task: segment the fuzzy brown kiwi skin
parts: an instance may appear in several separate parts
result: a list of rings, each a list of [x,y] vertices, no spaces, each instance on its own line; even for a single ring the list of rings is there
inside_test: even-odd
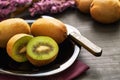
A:
[[[64,23],[54,18],[49,17],[47,18],[43,17],[45,18],[40,18],[35,21],[31,26],[31,34],[35,36],[47,36],[52,37],[59,45],[61,43],[66,39],[67,35],[67,31],[66,27]]]
[[[84,13],[90,13],[90,6],[93,0],[75,0],[76,5],[79,10]]]
[[[50,58],[52,59],[44,60],[39,61],[41,60],[36,60],[32,59],[29,55],[26,54],[27,59],[29,60],[32,65],[39,67],[44,66],[52,62],[56,59],[57,55],[57,53],[54,57]]]
[[[90,13],[93,19],[103,24],[110,24],[116,22],[120,20],[120,1],[118,0],[93,0],[92,4],[91,2]]]
[[[1,22],[0,23],[0,46],[1,48],[5,48],[9,39],[16,34],[21,33],[31,34],[30,27],[28,23],[24,20],[20,18],[11,18],[6,20],[5,20]]]

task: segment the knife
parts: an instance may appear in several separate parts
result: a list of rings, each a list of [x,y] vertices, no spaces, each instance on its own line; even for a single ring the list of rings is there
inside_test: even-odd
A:
[[[74,27],[70,25],[66,24],[67,29],[68,33],[68,38],[69,36],[71,40],[75,42],[78,46],[81,46],[88,50],[89,52],[93,54],[93,55],[98,57],[102,55],[102,50],[99,46],[95,45],[95,44],[85,37]],[[70,29],[70,27],[71,27],[71,28]]]

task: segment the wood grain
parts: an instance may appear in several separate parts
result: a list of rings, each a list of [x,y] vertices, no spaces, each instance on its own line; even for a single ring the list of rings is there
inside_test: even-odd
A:
[[[80,51],[79,59],[84,62],[90,66],[90,69],[85,73],[76,78],[76,80],[120,80],[120,24],[119,22],[115,22],[117,23],[107,25],[99,23],[93,20],[90,15],[84,14],[80,12],[77,10],[68,10],[61,14],[55,15],[53,16],[61,20],[65,23],[69,24],[77,28],[81,33],[83,35],[91,41],[102,48],[103,50],[102,56],[100,57],[96,57],[90,54],[86,49],[82,48],[81,53]]]
[[[104,24],[99,23],[93,20],[91,16],[88,14],[84,14],[79,11],[75,9],[70,9],[62,13],[58,14],[50,15],[62,21],[67,24],[71,25],[77,28],[81,33],[81,34],[87,38],[95,44],[102,48],[103,50],[102,56],[100,57],[96,57],[91,54],[87,50],[82,47],[80,54],[78,58],[85,63],[90,66],[90,69],[88,71],[81,75],[76,78],[75,80],[120,80],[120,21],[113,24],[106,25]],[[36,18],[38,18],[37,16]]]

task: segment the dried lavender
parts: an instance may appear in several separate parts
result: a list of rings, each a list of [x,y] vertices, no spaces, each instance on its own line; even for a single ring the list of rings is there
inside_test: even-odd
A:
[[[41,14],[52,13],[58,13],[63,11],[69,7],[73,7],[75,4],[75,0],[42,0],[38,2],[33,4],[33,5],[29,10],[31,14],[31,16],[33,16],[37,14]]]
[[[3,18],[7,17],[9,14],[15,11],[16,11],[17,8],[20,7],[27,5],[32,3],[32,0],[0,0],[0,19]]]

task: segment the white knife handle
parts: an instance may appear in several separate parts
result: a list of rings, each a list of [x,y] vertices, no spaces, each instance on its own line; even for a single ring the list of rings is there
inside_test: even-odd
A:
[[[83,47],[93,54],[94,55],[98,57],[99,55],[100,57],[102,53],[102,49],[101,48],[97,46],[89,40],[80,34],[79,34],[75,32],[71,32],[69,35],[70,38],[77,44]]]

